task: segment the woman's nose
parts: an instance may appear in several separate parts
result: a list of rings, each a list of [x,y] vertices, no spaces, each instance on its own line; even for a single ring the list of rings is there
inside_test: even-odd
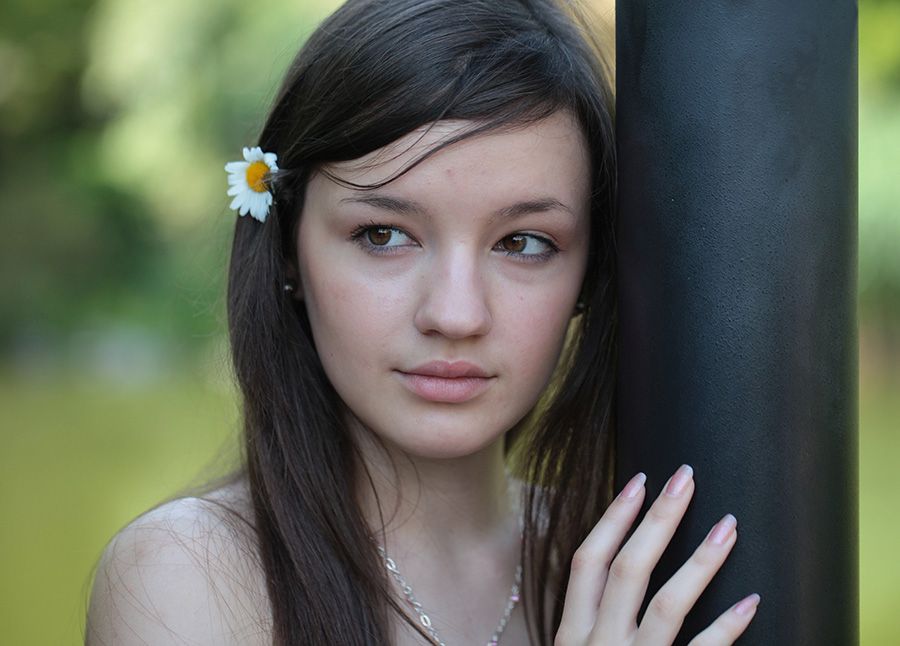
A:
[[[475,252],[460,245],[442,257],[437,257],[427,270],[420,287],[421,299],[415,318],[415,326],[423,334],[437,333],[453,339],[485,335],[491,328],[492,318],[480,265],[475,258]]]

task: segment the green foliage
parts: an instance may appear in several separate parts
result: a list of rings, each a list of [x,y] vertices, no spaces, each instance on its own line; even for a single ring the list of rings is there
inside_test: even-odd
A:
[[[900,37],[900,3],[895,0],[866,0],[862,3],[859,22],[859,79],[860,85],[859,140],[859,295],[861,316],[876,325],[888,329],[900,327],[900,208],[900,192],[897,181],[900,164]]]
[[[4,31],[0,40],[0,152],[3,236],[0,240],[0,355],[16,350],[26,337],[48,346],[80,329],[126,323],[198,351],[223,328],[222,294],[234,213],[227,209],[224,162],[239,158],[242,145],[252,145],[281,75],[299,45],[336,2],[276,2],[261,8],[230,0],[213,3],[151,2],[115,0],[19,2],[4,4]]]
[[[900,93],[900,40],[897,36],[900,25],[900,3],[896,0],[862,0],[859,16],[859,70],[860,86],[864,93],[889,97]]]
[[[900,174],[900,99],[896,104],[861,101],[860,110],[859,205],[859,279],[860,309],[863,317],[886,324],[900,324],[900,206],[897,179]]]

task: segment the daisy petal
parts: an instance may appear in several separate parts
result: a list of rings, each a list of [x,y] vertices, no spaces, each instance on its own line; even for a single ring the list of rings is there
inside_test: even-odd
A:
[[[269,200],[269,193],[263,193],[265,194],[260,194],[255,202],[255,206],[258,214],[261,214],[264,218],[268,213],[271,202]]]
[[[266,209],[262,209],[258,208],[251,208],[250,213],[251,217],[261,222],[265,221],[267,213]]]
[[[259,212],[261,208],[264,208],[265,206],[261,199],[261,194],[257,193],[251,195],[247,201],[250,207],[252,212]]]

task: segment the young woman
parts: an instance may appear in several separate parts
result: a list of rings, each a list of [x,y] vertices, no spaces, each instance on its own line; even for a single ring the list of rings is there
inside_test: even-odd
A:
[[[570,6],[545,0],[350,0],[320,26],[296,56],[255,146],[228,168],[237,217],[228,288],[231,349],[243,400],[246,461],[242,470],[199,495],[172,500],[131,522],[106,548],[95,582],[87,630],[88,644],[453,644],[671,645],[685,616],[735,544],[734,518],[727,514],[693,556],[654,597],[637,623],[651,572],[694,495],[690,467],[680,468],[626,542],[646,494],[641,473],[612,498],[616,324],[614,232],[615,176],[612,75],[586,21]],[[732,644],[752,619],[758,594],[723,612],[691,645]]]

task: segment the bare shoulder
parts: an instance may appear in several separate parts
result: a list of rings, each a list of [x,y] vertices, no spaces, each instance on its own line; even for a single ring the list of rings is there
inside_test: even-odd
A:
[[[251,527],[239,520],[238,515],[252,520],[248,497],[241,485],[229,485],[200,498],[182,498],[164,504],[140,516],[116,534],[106,546],[98,566],[92,590],[86,632],[86,646],[156,644],[271,644],[271,627],[266,588]]]

